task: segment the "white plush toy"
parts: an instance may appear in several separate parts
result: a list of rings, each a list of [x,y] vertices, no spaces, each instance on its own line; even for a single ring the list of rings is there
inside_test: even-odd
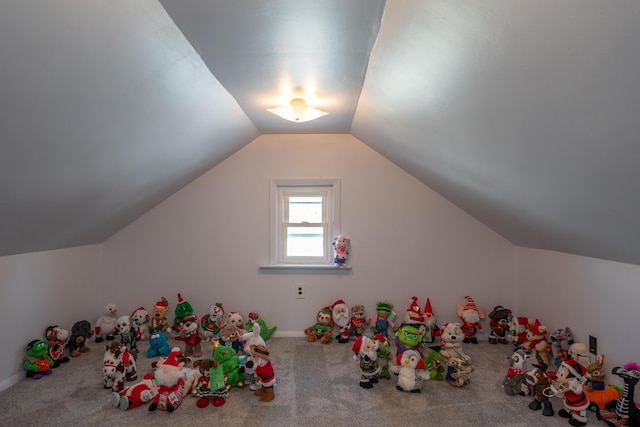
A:
[[[449,352],[454,357],[456,357],[462,360],[465,365],[471,363],[471,358],[462,350],[462,345],[464,338],[464,333],[463,333],[459,323],[455,322],[443,324],[440,345],[441,349]]]
[[[429,380],[429,372],[424,370],[424,361],[417,350],[405,350],[402,354],[397,356],[396,361],[396,365],[390,367],[390,371],[398,375],[398,383],[396,388],[401,391],[406,391],[414,393],[420,393],[422,384],[421,385],[421,380]]]
[[[227,324],[231,324],[235,326],[238,330],[238,336],[242,336],[246,331],[244,323],[244,318],[242,314],[238,312],[229,312],[227,315]]]
[[[265,340],[261,337],[260,332],[261,331],[259,323],[254,323],[252,328],[252,332],[248,332],[243,334],[241,338],[244,342],[243,350],[246,355],[251,355],[251,346],[254,345],[266,346]],[[254,391],[260,388],[260,384],[257,384],[255,376],[250,372],[245,372],[245,383],[249,385],[250,390]]]
[[[103,315],[99,317],[95,325],[95,336],[96,334],[95,342],[103,342],[105,338],[108,340],[114,340],[116,331],[117,316],[116,315],[118,310],[116,305],[112,303],[105,305],[103,312]]]
[[[149,337],[149,325],[150,317],[148,312],[142,307],[140,307],[134,311],[130,317],[131,325],[137,336],[137,340],[147,340]]]

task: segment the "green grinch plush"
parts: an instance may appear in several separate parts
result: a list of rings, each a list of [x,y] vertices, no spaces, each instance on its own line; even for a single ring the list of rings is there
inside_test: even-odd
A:
[[[25,360],[23,365],[26,372],[26,378],[40,379],[45,375],[49,375],[53,372],[51,369],[54,363],[48,354],[49,346],[44,340],[33,340],[27,344],[27,357]]]
[[[215,347],[213,357],[223,369],[224,374],[226,377],[226,383],[229,388],[236,386],[243,387],[245,379],[243,374],[239,372],[240,364],[240,360],[231,346],[219,345]]]
[[[436,351],[432,349],[429,349],[425,357],[423,358],[425,365],[424,369],[429,372],[429,380],[436,380],[440,381],[444,380],[444,375],[446,363],[444,358],[439,351]]]
[[[179,301],[175,308],[174,312],[175,316],[174,322],[172,330],[177,333],[182,329],[185,317],[193,315],[193,308],[189,302],[184,300],[180,292],[177,295]]]
[[[403,323],[397,330],[395,334],[396,354],[399,355],[403,353],[407,350],[416,350],[422,355],[419,347],[422,340],[422,332],[417,324],[409,324]]]

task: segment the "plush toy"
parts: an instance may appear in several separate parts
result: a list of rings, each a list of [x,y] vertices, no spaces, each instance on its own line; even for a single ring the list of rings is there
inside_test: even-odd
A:
[[[103,342],[105,338],[108,340],[115,340],[117,317],[117,305],[110,303],[104,307],[102,316],[99,317],[95,325],[95,336],[96,334],[95,342]]]
[[[420,329],[421,340],[421,344],[427,342],[425,335],[430,334],[425,323],[425,317],[420,307],[417,302],[417,297],[413,295],[410,299],[410,303],[409,307],[405,312],[404,324],[410,324],[415,326]]]
[[[324,344],[328,344],[330,341],[332,336],[333,320],[330,307],[324,307],[316,313],[316,323],[310,327],[306,328],[304,332],[307,337],[307,342],[314,342],[318,340]]]
[[[202,357],[202,351],[201,342],[209,340],[200,328],[200,323],[195,315],[191,315],[184,318],[176,340],[183,341],[185,345],[185,349],[183,353],[185,357],[193,356],[197,358]]]
[[[213,357],[220,365],[226,377],[226,382],[228,389],[235,386],[243,388],[245,381],[244,375],[240,371],[240,360],[233,348],[225,345],[216,345],[213,353]]]
[[[244,324],[244,317],[241,313],[237,312],[229,312],[227,315],[227,324],[230,324],[236,327],[239,336],[247,332],[246,331]]]
[[[357,304],[351,307],[350,330],[351,330],[350,337],[356,339],[360,336],[364,334],[366,325],[368,324],[368,320],[366,317],[366,311],[364,305]]]
[[[359,384],[361,388],[370,389],[377,383],[381,369],[377,360],[378,358],[379,341],[372,340],[372,339],[362,335],[357,338],[352,347],[353,355],[354,360],[359,360],[359,365],[361,374]]]
[[[335,326],[337,330],[337,338],[339,343],[347,343],[351,334],[350,316],[349,309],[347,305],[343,300],[339,299],[330,306],[332,313],[332,318]]]
[[[225,314],[224,309],[221,303],[216,303],[211,306],[209,313],[201,317],[200,321],[202,329],[207,337],[211,340],[217,340],[219,336],[221,330],[227,323]]]
[[[424,362],[420,353],[415,350],[408,350],[403,353],[396,356],[396,364],[391,367],[390,368],[392,372],[398,375],[398,382],[396,388],[401,391],[405,391],[413,393],[420,393],[422,384],[421,380],[429,378],[427,373],[424,370]]]
[[[131,324],[130,316],[121,316],[117,319],[116,330],[118,335],[119,335],[121,343],[125,346],[126,350],[132,353],[137,358],[138,351],[137,346],[137,335],[133,328]]]
[[[158,393],[152,400],[149,411],[154,411],[158,409],[172,412],[180,406],[185,392],[185,381],[182,370],[184,363],[179,363],[173,351],[168,357],[159,359],[153,373],[145,375],[145,379],[151,379],[155,380],[158,389]]]
[[[569,327],[555,329],[557,330],[550,334],[551,346],[551,351],[554,358],[554,364],[556,370],[562,362],[570,359],[569,350],[570,346],[574,343],[572,332]]]
[[[533,362],[536,360],[532,358],[522,349],[517,349],[509,359],[509,367],[506,375],[503,381],[503,390],[508,396],[519,395],[527,395],[530,389],[525,382],[525,376],[528,371],[533,368]]]
[[[169,356],[171,349],[170,345],[168,344],[166,335],[162,332],[154,332],[150,337],[149,343],[149,347],[145,355],[149,358],[154,358],[160,356]]]
[[[569,359],[575,360],[583,366],[587,366],[591,363],[588,349],[586,345],[587,344],[575,342],[569,346]]]
[[[509,329],[509,323],[512,318],[512,312],[511,310],[500,305],[497,305],[487,316],[489,319],[489,326],[491,330],[488,340],[488,344],[508,344],[507,336]]]
[[[533,323],[529,323],[525,341],[522,345],[523,349],[531,354],[542,363],[548,366],[549,364],[549,359],[551,351],[550,344],[546,335],[547,327],[542,325],[537,318]]]
[[[262,387],[254,392],[254,396],[260,397],[260,402],[268,402],[274,400],[274,386],[276,383],[276,378],[267,347],[262,345],[252,345],[250,348],[252,360],[254,363],[255,375],[259,378],[258,382]]]
[[[169,305],[168,300],[163,296],[162,299],[154,304],[152,310],[151,315],[151,319],[149,329],[150,334],[153,334],[155,332],[166,332],[169,326],[168,321],[166,315],[169,309]]]
[[[527,317],[517,316],[513,316],[511,322],[509,322],[509,334],[507,337],[508,341],[512,343],[515,349],[519,349],[525,341],[528,328],[529,324],[529,320]]]
[[[249,312],[248,319],[245,325],[246,332],[251,332],[254,324],[257,323],[260,327],[260,334],[264,341],[268,340],[277,330],[276,326],[269,327],[259,314],[255,312]]]
[[[223,327],[221,331],[220,342],[223,345],[231,347],[233,351],[237,353],[242,351],[243,347],[243,343],[240,339],[240,335],[239,331],[236,326],[232,324],[228,324]]]
[[[111,394],[111,401],[114,408],[120,408],[121,411],[129,410],[142,405],[150,401],[159,393],[155,382],[151,379],[143,379],[143,380],[135,384],[124,387],[124,389],[118,392],[114,391]]]
[[[428,379],[440,381],[444,380],[445,369],[446,363],[444,358],[439,351],[429,348],[427,350],[427,354],[423,357],[424,365],[424,369],[429,375]]]
[[[63,353],[70,336],[69,330],[63,329],[56,325],[50,325],[45,331],[45,336],[48,346],[48,353],[53,362],[53,368],[57,367],[62,363],[67,363],[70,359]]]
[[[459,323],[455,322],[450,322],[443,325],[440,337],[440,344],[441,350],[445,350],[452,356],[461,359],[465,365],[471,363],[471,358],[463,350],[462,346],[464,339],[464,335]]]
[[[440,336],[440,329],[436,323],[436,319],[432,308],[431,303],[429,298],[427,298],[424,309],[423,314],[425,330],[423,336],[423,345],[433,342],[435,338]]]
[[[132,327],[136,335],[137,341],[145,340],[149,339],[149,327],[150,317],[148,312],[143,307],[139,307],[134,311],[130,317]]]
[[[445,379],[448,383],[457,387],[461,387],[469,383],[470,381],[469,375],[474,372],[475,369],[473,365],[469,365],[466,367],[462,359],[455,357],[445,350],[443,350],[439,353],[446,359],[447,371]]]
[[[174,316],[175,314],[173,325],[171,328],[172,332],[178,333],[182,327],[185,317],[193,315],[193,308],[191,304],[187,301],[183,299],[181,293],[178,293],[178,302],[174,310]]]
[[[105,346],[105,351],[103,359],[104,388],[111,389],[116,392],[124,390],[124,381],[133,381],[137,379],[137,369],[135,355],[129,352],[123,344],[119,341],[115,341],[110,344]]]
[[[597,405],[599,410],[604,410],[609,402],[620,399],[620,392],[614,387],[605,385],[606,376],[606,372],[604,368],[604,354],[598,354],[593,362],[586,367],[586,375],[587,381],[584,387],[584,391],[591,404]]]
[[[609,426],[617,426],[624,425],[632,427],[640,426],[640,408],[635,401],[634,395],[636,386],[640,379],[640,364],[633,362],[629,362],[622,367],[615,367],[612,371],[613,374],[618,376],[624,381],[624,391],[621,397],[617,400],[611,402],[607,406],[613,409],[613,413],[601,415],[597,411],[598,419],[604,420]]]
[[[251,351],[250,349],[252,345],[259,345],[266,346],[265,340],[263,338],[261,334],[261,328],[260,324],[256,322],[247,330],[251,330],[251,332],[247,332],[242,335],[241,339],[243,343],[243,351],[245,355],[251,355]],[[249,389],[254,391],[261,387],[256,383],[255,375],[245,375],[246,384],[249,384]]]
[[[94,331],[91,326],[90,322],[82,319],[74,324],[71,329],[71,335],[67,344],[67,348],[69,348],[70,356],[77,357],[84,353],[89,352],[91,349],[86,344],[88,340],[94,335]]]
[[[395,332],[395,339],[396,355],[399,355],[410,349],[415,350],[422,354],[420,350],[420,346],[422,339],[422,332],[419,327],[419,325],[413,324],[407,324],[403,323]]]
[[[376,334],[373,338],[378,344],[377,355],[378,363],[380,366],[380,372],[379,377],[383,379],[390,379],[391,375],[389,369],[389,361],[393,359],[393,355],[392,355],[389,341],[381,334]]]
[[[370,327],[371,331],[374,335],[380,333],[386,338],[388,338],[388,329],[394,327],[395,312],[393,312],[393,304],[387,301],[380,301],[376,303],[376,314],[371,318]]]
[[[586,369],[581,364],[574,360],[570,360],[562,362],[551,382],[550,391],[551,395],[563,398],[564,409],[558,410],[558,415],[564,418],[568,418],[571,425],[576,426],[581,426],[586,425],[587,420],[586,411],[589,406],[589,402],[583,390],[583,385],[586,380]]]
[[[54,362],[49,356],[48,352],[49,348],[47,343],[42,340],[33,340],[27,344],[27,356],[23,364],[26,373],[26,377],[38,380],[45,376],[53,373],[52,369]]]
[[[480,320],[485,317],[484,309],[478,309],[473,299],[469,296],[464,296],[467,301],[465,306],[458,304],[457,309],[457,313],[462,322],[461,328],[464,334],[464,343],[470,343],[477,344],[478,342],[476,336],[477,331],[483,333],[483,329]]]
[[[334,247],[334,264],[339,267],[346,267],[348,264],[347,259],[349,252],[350,243],[350,239],[343,236],[344,235],[340,235],[334,238],[334,242],[332,244]]]
[[[228,396],[228,391],[224,379],[224,375],[221,368],[216,360],[208,359],[194,361],[194,366],[199,370],[199,376],[193,389],[193,395],[199,398],[196,403],[197,408],[204,408],[208,406],[210,401],[214,407],[223,406]]]
[[[543,408],[542,415],[545,416],[553,416],[555,413],[550,399],[544,392],[550,388],[550,380],[549,375],[546,371],[544,365],[534,365],[532,369],[528,370],[525,374],[525,382],[528,386],[530,395],[534,396],[534,400],[530,403],[528,407],[533,410],[539,410]]]

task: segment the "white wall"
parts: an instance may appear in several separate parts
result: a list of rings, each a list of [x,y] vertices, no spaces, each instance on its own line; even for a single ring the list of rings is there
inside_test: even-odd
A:
[[[93,325],[98,316],[97,311],[99,306],[101,249],[98,245],[34,253],[0,257],[0,322],[3,326],[2,338],[3,344],[0,349],[0,391],[24,378],[23,362],[25,358],[27,343],[35,339],[44,339],[44,332],[49,325],[57,324],[68,330],[78,320],[89,320]]]
[[[118,233],[104,243],[104,272],[105,286],[100,305],[112,302],[129,311],[143,304],[147,309],[163,295],[171,302],[171,322],[178,291],[193,305],[198,316],[207,313],[213,303],[222,302],[226,311],[259,312],[268,324],[278,326],[280,335],[301,335],[303,329],[314,323],[316,311],[342,297],[349,305],[362,303],[372,315],[377,299],[388,299],[395,304],[398,312],[406,310],[411,295],[419,296],[421,306],[429,296],[439,323],[456,320],[455,311],[457,303],[465,304],[464,295],[471,294],[479,306],[491,309],[495,304],[515,305],[514,249],[512,245],[350,135],[263,135]],[[353,268],[350,272],[263,271],[258,268],[269,260],[269,178],[306,178],[310,177],[340,177],[342,192],[342,233],[351,239]],[[293,298],[295,282],[305,282],[307,298],[303,300]]]
[[[622,365],[631,360],[640,361],[640,342],[638,328],[640,324],[640,266],[620,263],[556,252],[522,248],[517,248],[518,299],[517,297],[518,316],[536,317],[552,331],[558,328],[568,326],[573,330],[576,341],[588,344],[589,335],[595,336],[598,341],[598,352],[605,353],[605,364],[609,382],[622,384],[610,372],[613,367]]]

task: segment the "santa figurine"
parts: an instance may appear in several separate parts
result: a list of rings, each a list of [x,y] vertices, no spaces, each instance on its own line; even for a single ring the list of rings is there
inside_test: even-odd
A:
[[[255,375],[257,378],[257,382],[261,385],[260,389],[256,390],[253,394],[260,397],[260,402],[268,402],[274,399],[274,387],[276,380],[274,371],[269,354],[270,354],[266,346],[258,344],[259,345],[251,345],[250,348],[252,360],[255,364]]]
[[[144,379],[151,379],[155,380],[158,390],[158,394],[154,397],[152,402],[149,407],[149,411],[155,411],[156,409],[165,410],[172,413],[181,403],[183,398],[185,381],[183,377],[182,367],[184,366],[184,362],[179,363],[177,358],[180,354],[179,350],[173,348],[168,357],[164,358],[161,357],[157,362],[154,372],[149,374],[145,375]]]
[[[350,320],[351,320],[350,315],[349,309],[347,305],[344,301],[340,299],[335,302],[330,307],[332,312],[332,316],[333,320],[338,332],[337,338],[339,343],[345,343],[349,342],[349,338],[351,334],[352,330]]]
[[[476,332],[483,332],[483,328],[479,321],[485,317],[484,309],[478,309],[473,299],[469,296],[465,296],[467,303],[464,307],[458,303],[457,313],[462,321],[461,329],[462,329],[464,336],[463,342],[477,344],[478,342],[476,336]]]

